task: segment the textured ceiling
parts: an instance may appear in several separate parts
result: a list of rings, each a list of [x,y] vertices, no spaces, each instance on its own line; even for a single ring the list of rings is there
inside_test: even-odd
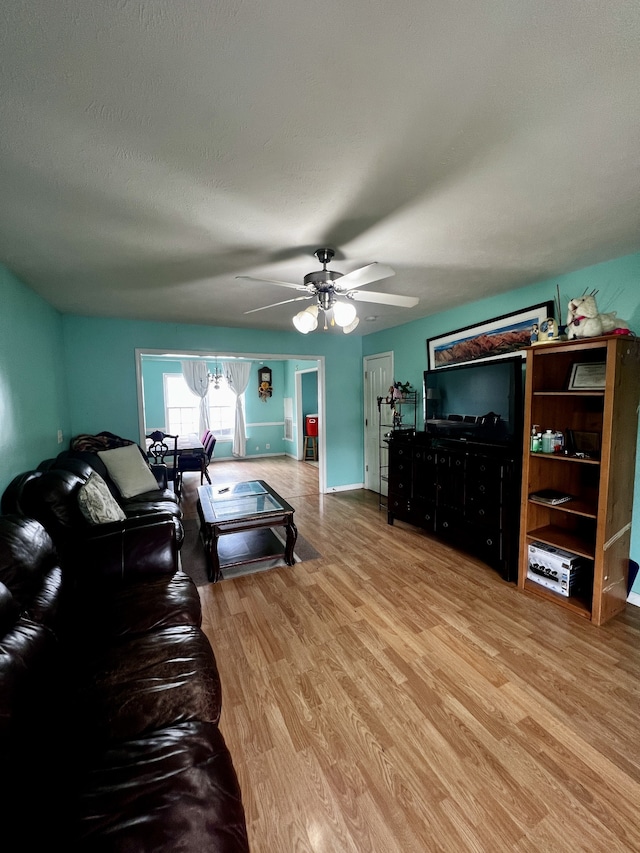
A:
[[[0,39],[0,260],[62,312],[288,330],[299,303],[246,315],[242,312],[298,295],[275,286],[238,281],[237,274],[296,282],[319,266],[312,251],[326,245],[338,250],[332,268],[345,273],[375,260],[392,266],[397,275],[363,288],[420,297],[414,309],[358,304],[358,314],[379,319],[361,323],[356,334],[374,331],[640,249],[640,5],[637,0],[455,0],[270,0],[155,0],[99,0],[3,0]]]

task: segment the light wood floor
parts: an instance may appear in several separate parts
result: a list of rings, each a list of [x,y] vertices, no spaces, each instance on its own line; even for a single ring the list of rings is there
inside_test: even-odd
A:
[[[628,606],[627,612],[599,629],[562,609],[522,593],[483,564],[400,523],[388,526],[375,494],[362,491],[318,495],[316,468],[281,457],[253,462],[221,462],[210,465],[214,482],[261,478],[295,507],[298,530],[323,554],[321,559],[200,588],[206,632],[215,651],[223,684],[222,729],[233,757],[242,789],[253,853],[426,853],[432,851],[498,853],[639,851],[640,843],[640,609]],[[185,510],[192,513],[197,475],[189,475],[185,488]]]

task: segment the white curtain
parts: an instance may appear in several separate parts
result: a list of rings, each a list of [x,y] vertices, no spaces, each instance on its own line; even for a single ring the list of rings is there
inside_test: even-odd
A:
[[[243,395],[249,383],[251,363],[247,362],[225,362],[223,367],[225,376],[232,390],[236,396],[236,401],[232,455],[236,457],[246,457],[246,428]]]
[[[209,417],[209,408],[207,398],[209,387],[208,368],[206,362],[202,361],[181,361],[182,374],[189,388],[194,394],[200,398],[199,411],[199,435],[203,436],[210,426]]]

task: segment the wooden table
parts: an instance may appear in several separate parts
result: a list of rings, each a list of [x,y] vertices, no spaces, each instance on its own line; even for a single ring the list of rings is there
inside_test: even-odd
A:
[[[285,527],[286,541],[283,556],[287,565],[294,565],[294,548],[297,537],[297,530],[293,521],[294,509],[264,481],[256,480],[219,486],[203,485],[199,487],[197,504],[201,533],[208,558],[209,579],[216,582],[221,578],[221,571],[218,550],[219,536],[262,528]],[[238,565],[254,562],[265,557],[254,557],[250,559],[240,560],[227,565]]]
[[[179,454],[185,453],[204,454],[204,446],[197,434],[188,434],[184,435],[178,435],[177,448]]]

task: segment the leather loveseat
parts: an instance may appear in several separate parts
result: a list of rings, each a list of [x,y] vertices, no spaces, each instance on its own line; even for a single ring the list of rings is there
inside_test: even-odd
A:
[[[213,650],[201,628],[200,598],[194,582],[176,566],[175,526],[170,516],[148,517],[137,530],[140,540],[147,539],[146,551],[139,543],[140,571],[136,570],[135,552],[128,552],[126,573],[118,555],[115,567],[109,564],[118,549],[109,547],[87,554],[84,542],[72,560],[70,547],[62,560],[49,534],[37,520],[14,514],[0,516],[0,791],[3,810],[3,851],[24,850],[124,851],[242,853],[248,850],[243,804],[232,760],[218,726],[221,710],[221,688]],[[109,534],[126,546],[121,529]]]

